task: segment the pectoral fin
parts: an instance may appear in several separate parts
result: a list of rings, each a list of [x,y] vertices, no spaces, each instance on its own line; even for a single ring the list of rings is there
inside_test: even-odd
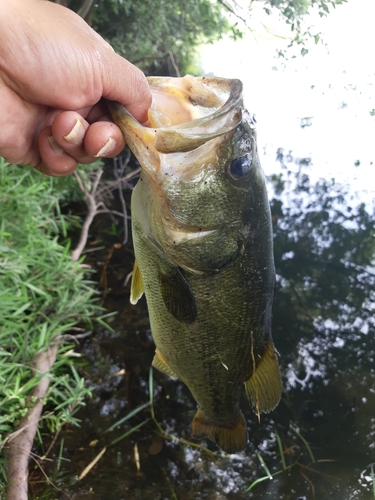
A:
[[[171,377],[176,379],[178,378],[165,360],[158,349],[156,349],[155,355],[152,362],[152,366]]]
[[[246,394],[252,405],[255,413],[260,417],[260,412],[269,412],[275,408],[280,401],[281,393],[281,381],[277,357],[272,340],[270,340],[260,360],[257,360],[256,368],[251,376],[245,383]]]
[[[196,320],[197,314],[197,308],[195,298],[189,284],[181,272],[179,268],[176,268],[170,271],[166,274],[162,272],[159,273],[159,283],[164,303],[168,311],[178,320],[185,323],[192,323]]]
[[[131,304],[135,305],[142,296],[144,292],[143,287],[143,282],[140,270],[138,265],[137,260],[135,260],[133,270],[132,280],[131,283],[130,300]]]

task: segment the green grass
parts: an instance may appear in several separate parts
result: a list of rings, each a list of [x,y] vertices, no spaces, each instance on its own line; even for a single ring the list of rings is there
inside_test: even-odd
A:
[[[246,491],[250,491],[258,485],[258,484],[267,480],[271,480],[276,476],[280,475],[291,469],[296,467],[300,469],[303,477],[307,477],[303,474],[302,469],[311,470],[310,466],[316,463],[316,461],[310,446],[307,441],[295,427],[291,426],[291,429],[302,442],[304,446],[304,448],[297,459],[288,464],[286,460],[286,453],[281,439],[279,433],[275,429],[275,436],[281,464],[281,468],[277,469],[276,471],[271,473],[263,458],[260,453],[256,453],[259,461],[266,474],[254,480],[249,486]],[[306,453],[310,460],[310,464],[307,466],[303,465],[301,460]],[[306,478],[306,479],[311,487],[313,496],[314,496],[314,488],[312,483]]]
[[[109,447],[124,439],[147,423],[151,421],[154,423],[156,432],[166,440],[177,442],[181,444],[201,449],[204,452],[213,457],[218,455],[216,453],[197,443],[174,436],[166,432],[158,421],[155,415],[154,398],[154,392],[153,369],[151,365],[149,372],[149,401],[138,407],[133,410],[124,417],[119,420],[107,429],[104,433],[112,432],[122,426],[127,421],[140,412],[149,408],[150,417],[146,417],[143,421],[127,430],[126,432],[114,440],[110,442]]]
[[[41,378],[33,372],[33,361],[38,353],[46,351],[51,344],[57,342],[59,346],[57,359],[49,373],[50,385],[44,401],[44,408],[39,427],[55,433],[65,423],[78,424],[75,413],[90,391],[76,369],[77,354],[73,352],[71,328],[79,326],[91,328],[93,321],[104,323],[104,316],[97,302],[95,284],[87,278],[87,270],[82,269],[78,263],[71,260],[69,244],[63,245],[59,242],[67,237],[67,231],[72,218],[61,215],[60,203],[72,190],[72,178],[66,181],[66,189],[62,180],[46,177],[29,168],[10,166],[0,157],[0,383],[0,469],[4,469],[6,462],[1,450],[8,437],[16,428],[19,421],[34,403],[30,394]]]

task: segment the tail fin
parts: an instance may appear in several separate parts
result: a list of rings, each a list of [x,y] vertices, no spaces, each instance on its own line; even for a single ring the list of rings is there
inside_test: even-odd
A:
[[[192,422],[192,436],[199,439],[206,437],[212,440],[218,444],[222,450],[228,453],[233,453],[245,450],[247,443],[246,422],[242,413],[230,423],[226,425],[218,425],[206,419],[202,411],[199,408]]]

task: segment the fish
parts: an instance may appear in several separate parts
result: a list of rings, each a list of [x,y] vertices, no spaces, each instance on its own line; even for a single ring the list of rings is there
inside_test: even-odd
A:
[[[251,406],[259,420],[261,412],[270,412],[280,402],[281,384],[278,356],[271,336],[271,323],[275,289],[275,274],[271,218],[264,174],[260,164],[257,148],[255,121],[243,105],[243,86],[240,80],[215,77],[195,77],[188,75],[180,78],[149,77],[148,81],[153,99],[147,126],[139,124],[123,106],[115,102],[109,104],[113,120],[121,129],[127,143],[141,165],[140,178],[132,193],[131,210],[135,259],[129,300],[135,305],[145,293],[153,339],[156,347],[152,366],[187,385],[198,406],[192,422],[192,438],[207,438],[215,442],[225,453],[234,453],[244,450],[248,444],[246,422],[240,407],[241,394],[244,389]]]

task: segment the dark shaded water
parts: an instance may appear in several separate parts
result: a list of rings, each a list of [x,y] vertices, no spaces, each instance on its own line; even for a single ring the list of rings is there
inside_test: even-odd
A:
[[[112,441],[151,417],[148,406],[113,431],[105,433],[108,428],[139,406],[149,401],[149,370],[154,351],[144,299],[136,306],[129,305],[129,285],[123,286],[126,275],[131,271],[133,263],[131,247],[114,249],[109,246],[122,240],[120,235],[105,236],[102,231],[109,219],[102,219],[92,239],[105,238],[108,246],[104,253],[95,255],[98,277],[111,254],[106,270],[105,307],[119,314],[110,320],[111,331],[99,329],[81,343],[82,373],[94,387],[94,397],[78,415],[82,421],[81,429],[63,428],[54,448],[55,457],[63,450],[58,472],[56,457],[48,473],[61,492],[49,488],[39,498],[114,500],[130,499],[157,500],[281,499],[286,500],[317,499],[321,500],[374,499],[375,480],[371,475],[371,466],[375,461],[375,341],[373,320],[375,272],[372,264],[375,248],[372,207],[359,207],[359,201],[334,183],[311,185],[301,162],[295,174],[289,172],[290,162],[280,150],[278,159],[283,167],[282,177],[274,177],[270,183],[275,237],[275,258],[278,276],[278,288],[274,314],[273,337],[279,351],[284,387],[282,400],[277,409],[258,422],[245,399],[242,404],[249,428],[249,444],[246,452],[227,457],[210,442],[200,443],[217,453],[213,456],[202,449],[160,437],[152,420],[112,446]],[[190,424],[197,407],[185,386],[154,370],[154,405],[156,418],[164,430],[174,437],[190,440]],[[105,445],[108,449],[96,466],[79,482],[76,478]],[[273,476],[246,491],[255,480],[267,475],[262,460]]]

